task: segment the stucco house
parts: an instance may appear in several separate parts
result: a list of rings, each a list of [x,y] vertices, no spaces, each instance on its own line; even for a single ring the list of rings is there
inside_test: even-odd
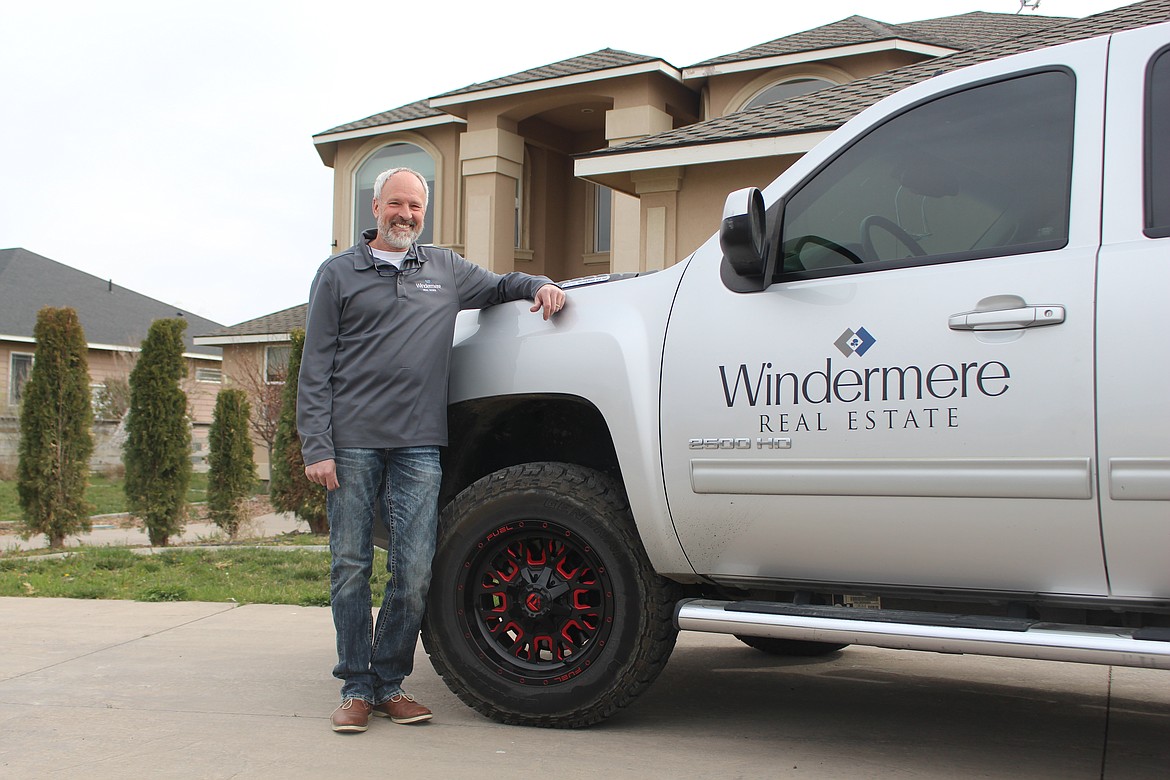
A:
[[[0,363],[5,369],[0,375],[0,466],[16,466],[19,437],[19,407],[22,389],[32,368],[36,344],[34,334],[38,310],[45,306],[75,308],[85,333],[91,387],[98,402],[108,380],[126,380],[152,321],[162,318],[181,318],[189,322],[185,337],[188,374],[183,383],[193,423],[193,457],[198,457],[204,452],[216,396],[223,383],[222,351],[218,346],[194,345],[194,335],[222,329],[222,325],[121,286],[21,248],[0,249]],[[111,438],[118,421],[99,414],[95,424],[95,466],[120,462],[118,443]],[[105,408],[99,403],[95,403],[95,411]]]
[[[596,273],[653,270],[672,264],[698,246],[717,226],[718,210],[709,206],[728,191],[751,184],[763,186],[808,146],[773,145],[766,155],[714,157],[685,143],[676,144],[669,164],[626,159],[620,175],[601,180],[581,168],[594,152],[618,148],[823,89],[1051,27],[1063,19],[1042,16],[972,13],[895,26],[857,16],[680,69],[658,57],[605,49],[445,93],[326,130],[312,139],[323,162],[334,170],[333,244],[340,249],[353,244],[363,228],[373,226],[369,205],[374,177],[388,167],[405,164],[424,172],[433,182],[427,241],[448,246],[496,272],[519,270],[565,279]]]
[[[332,128],[312,138],[321,160],[334,170],[332,245],[338,249],[354,244],[363,229],[373,226],[370,204],[374,177],[385,168],[406,164],[427,175],[433,192],[423,241],[448,246],[492,270],[543,273],[556,280],[606,273],[654,271],[683,260],[717,229],[725,194],[747,186],[763,187],[836,128],[883,97],[936,73],[1017,52],[1168,19],[1170,0],[1151,0],[1082,19],[977,12],[896,25],[856,16],[682,68],[655,57],[607,49],[465,87]],[[304,305],[196,338],[196,343],[224,347],[227,375],[234,378],[232,353],[247,346],[254,364],[259,343],[268,351],[287,341],[289,328],[304,327]]]

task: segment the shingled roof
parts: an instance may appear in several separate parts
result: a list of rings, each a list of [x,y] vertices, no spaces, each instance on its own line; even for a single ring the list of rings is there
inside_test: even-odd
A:
[[[214,347],[193,345],[194,334],[222,328],[221,324],[180,309],[170,304],[154,299],[22,248],[0,249],[0,335],[21,338],[33,337],[38,312],[43,306],[70,307],[77,311],[88,343],[137,349],[145,338],[152,322],[161,318],[181,318],[189,322],[184,337],[186,351],[218,358],[222,351]]]
[[[278,337],[283,340],[294,329],[304,329],[307,317],[307,303],[301,304],[228,327],[221,327],[216,330],[198,334],[198,343],[228,344],[255,341],[274,340],[256,337]]]
[[[481,83],[474,84],[438,95],[431,99],[419,101],[328,129],[313,136],[317,143],[328,140],[328,136],[428,119],[445,118],[454,121],[461,121],[447,112],[431,107],[430,101],[467,95],[494,89],[534,82],[603,71],[634,65],[661,61],[656,58],[610,49],[603,49],[598,51]]]
[[[856,15],[834,23],[778,39],[692,65],[688,70],[729,63],[897,39],[958,50],[1049,26],[1064,18],[978,12],[903,24],[887,24]],[[607,71],[630,66],[658,62],[673,68],[661,58],[607,48],[487,81],[473,84],[328,129],[313,136],[320,143],[335,135],[422,120],[453,117],[440,109],[431,107],[431,101],[450,102],[452,98],[542,81]]]
[[[335,127],[314,135],[315,138],[346,132],[371,128],[436,117],[450,117],[444,112],[430,107],[428,100],[422,100]]]
[[[887,24],[857,14],[839,21],[707,60],[688,67],[687,71],[735,62],[820,51],[857,45],[893,40],[901,40],[956,50],[964,50],[1049,27],[1067,19],[1059,17],[974,12],[965,14],[902,24]]]
[[[829,87],[781,102],[709,120],[582,155],[580,159],[594,159],[635,152],[731,142],[834,130],[865,108],[904,88],[941,73],[1010,55],[1135,28],[1170,20],[1170,0],[1147,0],[1129,6],[1066,22],[973,49],[913,64],[834,87]]]
[[[952,16],[917,21],[894,25],[904,39],[925,42],[936,41],[943,45],[963,50],[976,48],[1005,39],[1040,31],[1071,20],[1072,18],[1040,15],[991,13],[978,11]]]
[[[606,48],[601,50],[488,81],[474,84],[438,95],[431,99],[441,99],[523,84],[609,70],[628,66],[663,61],[659,58]]]

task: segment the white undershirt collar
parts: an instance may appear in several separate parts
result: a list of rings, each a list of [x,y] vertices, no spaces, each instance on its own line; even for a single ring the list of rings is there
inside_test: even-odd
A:
[[[403,261],[407,253],[407,250],[399,251],[389,251],[381,250],[369,247],[371,253],[375,259],[380,260],[391,265],[395,268],[401,270]]]

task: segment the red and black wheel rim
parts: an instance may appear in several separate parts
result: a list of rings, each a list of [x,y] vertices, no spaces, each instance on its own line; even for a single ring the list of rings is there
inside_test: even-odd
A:
[[[464,561],[459,588],[459,617],[464,636],[481,660],[503,677],[520,684],[551,685],[567,682],[586,670],[607,644],[613,625],[613,586],[605,563],[586,539],[551,521],[518,521],[499,528],[479,542]]]

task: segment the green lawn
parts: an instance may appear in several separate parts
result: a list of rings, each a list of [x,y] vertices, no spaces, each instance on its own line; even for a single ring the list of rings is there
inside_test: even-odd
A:
[[[61,558],[0,558],[0,596],[19,596],[152,601],[193,601],[285,604],[322,607],[329,604],[329,552],[303,549],[279,550],[237,547],[190,550],[177,548],[153,555],[136,554],[123,547],[84,548]],[[375,605],[380,603],[387,576],[383,565],[376,565],[373,588]]]
[[[123,513],[127,511],[123,487],[124,480],[120,477],[115,478],[94,474],[89,479],[86,498],[94,506],[94,515]],[[20,521],[21,517],[16,480],[0,480],[0,522]],[[188,501],[194,503],[206,501],[207,487],[207,473],[193,473],[187,495]]]
[[[259,540],[249,540],[248,546],[224,546],[207,549],[172,548],[157,554],[141,554],[124,547],[71,547],[63,556],[44,556],[44,549],[0,556],[0,596],[50,597],[152,601],[194,601],[283,604],[326,607],[329,603],[329,551],[309,549],[268,549],[255,547]],[[126,511],[121,479],[92,475],[86,494],[97,514],[112,514]],[[0,521],[20,521],[16,481],[0,479]],[[266,545],[285,547],[328,544],[328,537],[302,533],[290,533],[262,542]],[[194,474],[187,499],[193,503],[206,501],[207,474]],[[383,561],[376,565],[372,587],[375,605],[379,604],[387,578]]]

